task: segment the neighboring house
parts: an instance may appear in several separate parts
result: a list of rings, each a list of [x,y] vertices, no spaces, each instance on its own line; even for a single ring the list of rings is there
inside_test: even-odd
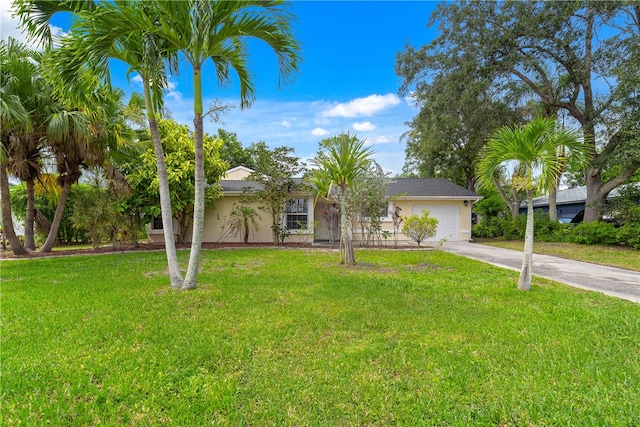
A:
[[[557,219],[566,222],[574,218],[579,213],[585,209],[587,192],[586,185],[565,190],[561,190],[557,192],[556,200]],[[533,204],[534,210],[540,209],[545,212],[549,212],[549,195],[538,197],[533,199]],[[619,194],[617,189],[613,189],[609,194],[607,198],[607,202],[612,199],[616,198]],[[527,206],[526,201],[521,204],[520,209],[520,214],[526,214]]]
[[[437,235],[430,241],[468,241],[471,237],[471,215],[472,205],[483,197],[475,193],[446,180],[433,178],[393,178],[386,195],[391,196],[402,194],[389,204],[385,217],[381,218],[383,230],[389,231],[393,235],[393,222],[391,214],[398,207],[402,216],[419,215],[423,209],[429,210],[431,216],[439,220]],[[285,242],[324,242],[332,240],[337,241],[339,237],[338,210],[337,203],[320,198],[314,206],[315,196],[307,192],[296,192],[291,194],[291,199],[283,216],[283,223],[289,230],[290,234]],[[242,166],[228,170],[225,177],[219,183],[223,190],[223,196],[217,200],[215,209],[208,211],[205,216],[203,236],[203,242],[241,242],[241,236],[229,235],[227,222],[234,205],[239,203],[244,187],[256,189],[259,184],[245,179],[254,171]],[[269,214],[258,209],[259,204],[255,204],[256,210],[261,217],[257,231],[251,231],[250,242],[272,243],[271,218]],[[148,230],[149,238],[153,241],[163,241],[161,221],[153,221]],[[398,242],[409,242],[408,238],[401,233],[397,237]],[[387,244],[393,244],[395,240],[392,236],[387,240]]]

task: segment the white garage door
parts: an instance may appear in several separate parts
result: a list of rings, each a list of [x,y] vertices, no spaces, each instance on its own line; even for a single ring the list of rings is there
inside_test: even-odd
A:
[[[459,240],[459,207],[455,205],[442,205],[420,204],[413,206],[412,213],[417,215],[421,215],[421,211],[425,209],[429,211],[429,216],[437,218],[439,222],[436,236],[428,241],[440,241],[441,239],[445,239],[450,242]]]

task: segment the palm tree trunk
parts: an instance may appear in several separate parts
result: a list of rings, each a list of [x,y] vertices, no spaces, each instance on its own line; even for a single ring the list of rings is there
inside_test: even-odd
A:
[[[550,192],[549,197],[549,216],[550,220],[554,222],[557,221],[557,186]]]
[[[29,250],[35,250],[34,228],[35,216],[35,184],[33,180],[29,179],[26,183],[27,189],[27,202],[25,224],[25,248]]]
[[[70,190],[72,182],[68,179],[64,179],[63,185],[56,209],[46,241],[40,249],[40,252],[50,252],[54,246],[57,236],[58,231],[60,226],[66,203]]]
[[[341,226],[342,230],[341,235],[341,262],[347,265],[354,265],[355,263],[354,253],[353,246],[349,233],[349,229],[347,221],[346,208],[346,188],[341,189],[340,200],[341,222]]]
[[[194,116],[195,150],[195,187],[194,206],[193,229],[190,258],[187,271],[182,289],[195,289],[197,284],[197,277],[201,252],[202,239],[204,219],[204,197],[205,193],[204,160],[203,137],[202,96],[202,83],[200,67],[194,67]]]
[[[2,222],[5,235],[9,241],[12,250],[15,255],[25,255],[29,253],[22,244],[15,232],[12,216],[9,186],[7,171],[7,164],[4,162],[0,164],[0,193],[2,217]]]
[[[150,130],[153,142],[155,156],[158,173],[160,202],[165,246],[171,285],[172,289],[180,289],[183,283],[182,275],[177,257],[173,227],[173,220],[167,171],[160,137],[151,99],[150,88],[148,78],[143,81],[146,108]]]
[[[533,197],[533,196],[530,190],[527,193],[527,217],[524,247],[524,255],[521,273],[518,282],[518,289],[527,291],[531,289],[532,275],[532,261],[533,251],[534,229]]]

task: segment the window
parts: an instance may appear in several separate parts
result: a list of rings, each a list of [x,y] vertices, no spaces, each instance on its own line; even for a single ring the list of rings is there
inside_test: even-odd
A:
[[[163,225],[162,218],[160,217],[154,217],[152,221],[152,229],[155,230],[163,230]]]
[[[304,198],[295,198],[289,200],[287,203],[285,218],[285,225],[288,230],[300,230],[308,228],[308,199]]]

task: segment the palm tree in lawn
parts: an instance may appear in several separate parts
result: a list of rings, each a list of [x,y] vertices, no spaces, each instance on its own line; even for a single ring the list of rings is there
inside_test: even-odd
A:
[[[125,92],[101,84],[99,77],[87,71],[78,76],[74,81],[66,81],[59,76],[55,60],[47,66],[55,76],[50,79],[55,89],[55,96],[58,103],[47,117],[46,134],[47,143],[56,160],[59,184],[62,188],[50,231],[45,242],[40,250],[45,253],[51,250],[55,242],[71,185],[77,182],[82,174],[82,170],[89,167],[104,167],[109,164],[109,156],[120,150],[133,139],[133,131],[127,126],[124,111],[126,107],[122,100]],[[87,94],[82,101],[72,94],[81,92]]]
[[[177,69],[176,56],[162,47],[164,41],[150,33],[147,29],[154,26],[152,3],[104,3],[96,4],[92,1],[68,2],[35,1],[37,2],[21,2],[18,12],[25,28],[34,36],[51,35],[47,32],[49,19],[57,12],[66,11],[75,13],[78,17],[69,34],[62,42],[58,55],[61,59],[59,69],[64,79],[73,80],[86,64],[106,80],[109,78],[108,59],[113,58],[121,60],[130,66],[130,70],[138,73],[142,79],[146,115],[153,143],[158,173],[159,190],[165,247],[172,289],[181,288],[183,280],[176,252],[173,219],[166,165],[157,123],[157,111],[162,109],[162,95],[167,86],[167,70],[174,73]]]
[[[202,68],[208,58],[212,59],[218,83],[228,84],[230,68],[235,71],[239,79],[241,108],[247,107],[254,101],[254,88],[247,60],[248,41],[252,39],[264,41],[274,52],[278,62],[281,81],[287,84],[297,70],[299,47],[291,32],[293,16],[283,1],[228,1],[192,0],[173,2],[157,2],[159,13],[154,31],[182,54],[193,68],[194,96],[195,168],[195,190],[192,244],[188,267],[182,289],[195,289],[201,249],[204,218],[204,202],[205,188],[203,142],[203,119]]]
[[[343,134],[325,139],[320,144],[320,151],[313,161],[319,168],[315,174],[319,174],[315,177],[315,182],[322,183],[326,187],[327,181],[331,184],[328,189],[327,196],[331,191],[333,186],[338,187],[339,192],[341,231],[341,262],[350,265],[355,265],[355,259],[353,246],[347,219],[346,206],[349,188],[353,186],[367,169],[371,162],[370,156],[374,153],[370,147],[365,147],[366,140],[359,140],[355,135]]]
[[[9,169],[14,172],[16,164],[21,164],[20,155],[31,150],[23,149],[27,141],[26,137],[32,133],[33,127],[28,98],[34,94],[33,79],[36,73],[35,65],[31,60],[31,52],[22,44],[11,38],[6,42],[0,39],[0,122],[2,126],[0,132],[0,197],[2,205],[2,222],[5,234],[10,242],[12,250],[16,255],[26,254],[29,245],[27,242],[27,249],[20,241],[14,231],[8,177]]]
[[[495,171],[507,162],[515,163],[517,172],[512,180],[512,186],[527,193],[527,216],[523,263],[517,289],[529,290],[531,286],[534,227],[533,202],[533,193],[536,188],[549,191],[553,190],[567,161],[571,160],[576,162],[585,163],[588,155],[581,140],[581,134],[578,130],[556,129],[556,121],[552,118],[537,118],[522,127],[501,127],[494,131],[490,136],[477,169],[477,175],[481,184],[488,189],[493,185]]]
[[[9,144],[9,169],[12,175],[17,177],[26,184],[26,205],[24,247],[29,250],[35,250],[34,227],[36,214],[35,203],[35,192],[36,182],[41,181],[44,168],[42,158],[44,147],[44,120],[49,106],[52,102],[50,87],[42,76],[40,65],[42,54],[29,49],[23,45],[16,51],[27,70],[25,74],[29,77],[21,85],[19,95],[29,115],[30,126],[22,127],[20,131],[14,128],[14,135]]]

